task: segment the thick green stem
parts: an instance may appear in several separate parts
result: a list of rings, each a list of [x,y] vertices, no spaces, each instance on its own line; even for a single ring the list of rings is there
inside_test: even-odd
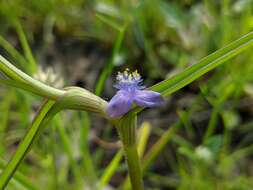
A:
[[[133,190],[142,190],[144,189],[142,179],[142,175],[140,161],[139,156],[137,151],[136,138],[136,118],[137,120],[136,114],[132,113],[130,113],[125,116],[118,122],[117,127],[123,146],[128,166],[128,169],[132,187]]]

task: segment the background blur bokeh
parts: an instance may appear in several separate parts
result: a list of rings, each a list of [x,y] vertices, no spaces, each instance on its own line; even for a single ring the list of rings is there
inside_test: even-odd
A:
[[[137,69],[143,77],[146,86],[150,86],[183,70],[205,56],[224,46],[253,29],[253,0],[247,0],[101,0],[0,0],[0,53],[22,70],[40,80],[58,88],[73,85],[84,87],[109,101],[115,92],[113,85],[117,72],[129,68],[133,70]],[[169,189],[190,190],[253,190],[253,55],[252,48],[214,70],[171,96],[161,108],[148,109],[140,114],[138,121],[143,148],[144,154],[150,150],[155,143],[163,138],[164,147],[158,151],[159,155],[152,161],[144,172],[144,183],[147,190]],[[25,178],[38,189],[49,190],[79,189],[80,180],[84,189],[98,189],[99,185],[105,189],[127,189],[125,180],[127,169],[120,147],[116,130],[96,115],[67,111],[60,114],[51,122],[23,162],[18,171],[21,176]],[[0,169],[4,166],[20,142],[40,105],[41,99],[34,95],[1,85],[0,93]],[[7,190],[29,189],[22,185],[17,177],[8,185]],[[110,174],[108,165],[113,168]]]

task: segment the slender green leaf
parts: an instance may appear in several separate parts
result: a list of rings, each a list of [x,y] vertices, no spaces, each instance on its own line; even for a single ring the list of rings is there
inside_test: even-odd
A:
[[[253,45],[253,32],[250,32],[237,40],[231,43],[225,47],[220,49],[204,58],[197,63],[187,69],[179,74],[171,78],[165,80],[151,87],[152,90],[159,92],[164,96],[168,96],[174,92],[180,89],[189,84],[209,71],[220,65],[226,61],[234,57],[249,48]]]
[[[64,127],[62,116],[63,115],[56,115],[54,119],[55,123],[55,127],[59,135],[61,142],[63,146],[63,148],[66,154],[67,155],[70,162],[71,168],[73,172],[73,174],[77,183],[81,185],[80,186],[83,184],[80,170],[76,161],[74,157],[73,149],[71,144],[71,140],[68,135]]]
[[[104,87],[105,82],[108,77],[111,73],[113,69],[114,63],[116,57],[119,52],[124,36],[125,32],[125,28],[121,29],[123,30],[119,30],[119,32],[113,48],[112,54],[108,62],[104,68],[100,76],[96,85],[95,92],[96,95],[100,95]]]
[[[90,125],[91,125],[89,116],[87,112],[82,112],[78,114],[79,118],[80,119],[75,119],[80,122],[78,122],[78,126],[80,126],[80,145],[79,147],[82,154],[81,163],[83,172],[87,177],[89,181],[92,185],[96,182],[97,176],[94,164],[93,158],[89,149],[89,141],[90,129]]]
[[[3,36],[0,35],[0,46],[1,46],[11,55],[14,60],[18,62],[24,71],[28,72],[30,74],[31,72],[27,66],[27,62],[25,58],[6,40],[5,40]]]
[[[103,173],[103,174],[98,183],[98,188],[99,190],[103,189],[106,185],[107,184],[108,184],[111,178],[116,171],[118,166],[119,165],[121,160],[123,156],[123,151],[121,148],[114,157],[112,161],[110,163],[106,168],[104,172]]]
[[[21,173],[22,172],[17,171],[14,176],[13,179],[14,180],[15,180],[24,187],[29,190],[38,190],[39,188],[35,186],[35,185],[31,183],[29,179]],[[1,158],[0,159],[0,168],[3,169],[7,163],[6,162],[6,161]]]
[[[145,156],[143,160],[142,167],[142,169],[143,171],[147,169],[148,167],[152,162],[159,154],[171,138],[172,136],[176,131],[182,124],[181,121],[178,121],[165,132],[162,136],[151,148]]]
[[[54,100],[58,98],[65,93],[65,91],[54,88],[43,83],[39,81],[34,79],[13,65],[7,60],[4,57],[0,55],[0,69],[8,78],[22,83],[22,82],[28,84],[32,89],[33,87],[33,91],[37,91],[41,94],[47,95],[45,96],[50,99],[54,99]]]
[[[13,87],[21,89],[32,93],[40,96],[49,98],[48,93],[45,91],[40,91],[35,89],[30,85],[26,83],[14,80],[5,79],[1,79],[0,77],[0,84],[4,84],[4,85]]]
[[[24,31],[22,26],[20,22],[18,21],[20,20],[16,20],[15,25],[17,33],[19,37],[19,39],[21,43],[22,47],[24,51],[25,56],[29,63],[30,64],[26,66],[29,66],[29,70],[33,73],[36,71],[37,65],[37,64],[34,57],[33,58],[33,54],[32,51],[30,47]]]
[[[97,18],[106,24],[119,31],[123,31],[122,30],[123,27],[120,25],[122,24],[120,24],[115,21],[116,20],[108,16],[101,14],[97,13],[96,16]]]
[[[0,189],[4,189],[15,172],[17,168],[31,147],[34,141],[39,134],[43,127],[45,123],[46,122],[50,120],[54,113],[48,114],[51,109],[55,103],[54,101],[47,101],[42,107],[40,111],[35,118],[30,128],[22,141],[18,147],[12,158],[3,171],[0,176]]]

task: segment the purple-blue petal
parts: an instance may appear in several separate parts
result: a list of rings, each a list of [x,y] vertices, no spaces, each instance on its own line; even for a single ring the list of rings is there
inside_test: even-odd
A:
[[[135,93],[134,97],[134,101],[138,106],[147,107],[153,107],[163,105],[161,104],[165,101],[164,100],[160,93],[148,90],[136,90]]]
[[[129,111],[133,102],[133,100],[132,96],[129,92],[121,90],[116,93],[116,94],[110,101],[108,105],[107,110],[106,110],[108,115],[112,118],[117,118],[123,115]]]

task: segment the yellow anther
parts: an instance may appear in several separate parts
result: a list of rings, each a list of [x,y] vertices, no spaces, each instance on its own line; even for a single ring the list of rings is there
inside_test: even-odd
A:
[[[138,81],[141,78],[137,70],[133,71],[135,72],[130,72],[128,68],[127,68],[122,72],[118,72],[117,79],[120,82],[125,83],[123,82],[128,83],[130,83]]]

